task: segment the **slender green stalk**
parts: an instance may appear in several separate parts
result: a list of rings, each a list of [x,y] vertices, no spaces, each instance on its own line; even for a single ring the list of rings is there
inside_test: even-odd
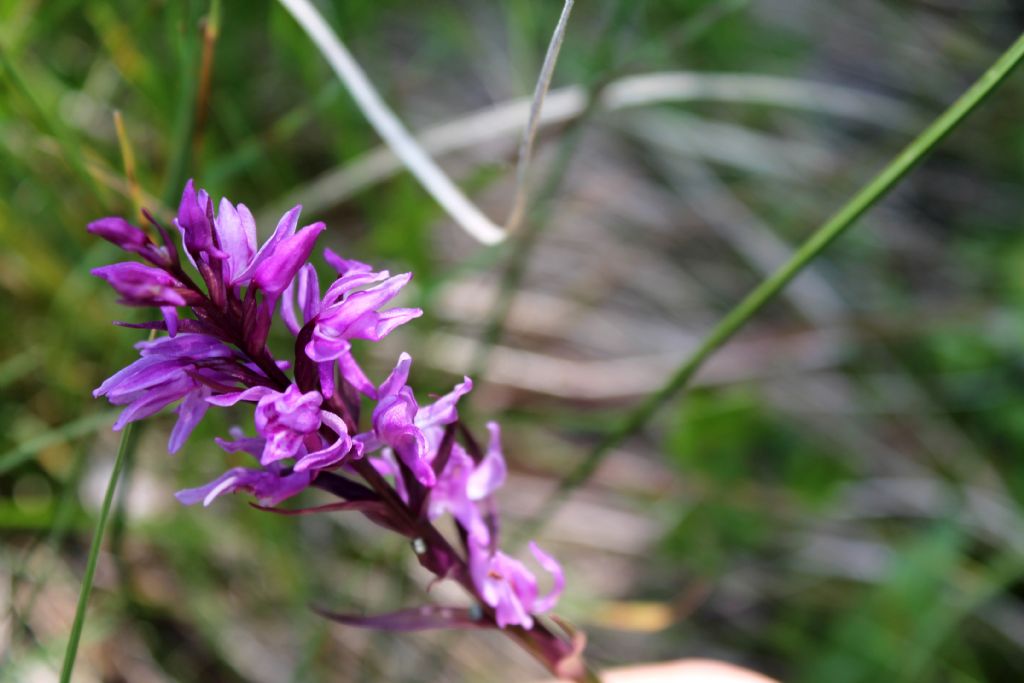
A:
[[[83,186],[89,190],[99,203],[104,203],[105,195],[88,169],[84,154],[78,141],[75,136],[60,119],[40,103],[21,71],[3,46],[0,46],[0,73],[4,74],[12,89],[20,95],[38,118],[46,132],[53,136],[63,152],[62,158],[78,177]]]
[[[177,198],[186,180],[191,159],[192,141],[196,123],[196,114],[198,66],[200,48],[198,31],[194,27],[194,16],[191,3],[181,3],[178,7],[180,14],[177,39],[178,43],[178,96],[166,175],[162,199],[166,206],[177,206]]]
[[[66,442],[91,433],[110,423],[115,415],[116,411],[102,411],[96,413],[92,413],[53,429],[48,430],[26,440],[12,449],[0,454],[0,475],[3,475],[35,457],[40,450],[55,444]]]
[[[134,423],[130,423],[124,429],[114,466],[109,479],[97,522],[88,557],[79,597],[61,672],[60,683],[70,683],[71,677],[84,624],[87,607],[93,583],[99,553],[105,529],[114,498],[114,494],[126,459],[134,446]]]
[[[859,218],[887,194],[947,135],[955,128],[999,86],[1024,57],[1024,34],[1022,34],[973,85],[799,247],[790,259],[761,283],[719,321],[700,345],[663,386],[649,396],[606,435],[579,465],[563,480],[535,518],[537,526],[548,518],[565,495],[585,482],[611,450],[642,428],[662,406],[678,394],[689,382],[707,359],[749,321],[756,313]]]

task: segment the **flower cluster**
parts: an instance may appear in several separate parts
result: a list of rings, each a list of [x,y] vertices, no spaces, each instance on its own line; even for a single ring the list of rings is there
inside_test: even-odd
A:
[[[412,358],[403,352],[390,375],[375,385],[355,359],[351,340],[377,341],[423,313],[417,308],[386,308],[410,280],[412,274],[393,275],[324,250],[333,280],[322,294],[316,269],[308,261],[323,223],[298,227],[300,206],[284,214],[268,241],[259,245],[254,217],[245,206],[222,199],[214,211],[214,199],[188,182],[173,225],[180,234],[184,261],[169,231],[147,214],[160,239],[119,217],[104,218],[89,225],[88,230],[149,263],[123,262],[96,269],[93,273],[110,283],[126,306],[159,307],[162,320],[128,325],[167,333],[138,345],[139,358],[104,382],[94,393],[125,407],[114,426],[115,430],[176,403],[177,418],[167,448],[178,452],[211,406],[251,406],[254,415],[255,435],[233,427],[230,440],[216,439],[222,450],[252,455],[252,467],[234,467],[208,484],[176,494],[181,503],[209,505],[222,494],[247,491],[263,506],[274,506],[312,486],[344,499],[323,508],[356,510],[383,527],[408,537],[422,564],[440,577],[457,580],[479,601],[474,611],[445,610],[450,626],[515,627],[531,635],[552,666],[572,652],[534,618],[553,608],[565,582],[557,562],[531,543],[537,563],[553,577],[551,592],[541,596],[536,577],[523,563],[498,550],[498,517],[492,496],[507,478],[498,425],[490,424],[487,448],[479,447],[459,418],[458,403],[473,387],[468,377],[434,402],[421,406],[408,383]],[[294,338],[294,359],[278,360],[266,344],[277,312]],[[403,613],[402,628],[437,626],[437,614],[421,608],[422,621]],[[453,518],[459,542],[449,541],[433,524],[445,514]],[[366,399],[374,403],[366,425],[360,425],[361,406]],[[387,624],[378,617],[365,619],[363,625]]]

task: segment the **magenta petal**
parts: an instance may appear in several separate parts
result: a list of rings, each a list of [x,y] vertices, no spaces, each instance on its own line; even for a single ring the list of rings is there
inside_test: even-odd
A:
[[[240,401],[258,401],[266,396],[276,393],[274,390],[263,386],[255,386],[239,392],[222,394],[208,397],[206,401],[214,405],[225,407],[234,405]]]
[[[377,316],[377,320],[372,330],[366,330],[366,336],[360,337],[374,341],[379,341],[399,327],[414,319],[421,317],[423,313],[422,309],[416,308],[395,308],[382,312]]]
[[[312,360],[318,362],[325,362],[334,360],[345,354],[350,350],[351,346],[350,342],[343,338],[333,337],[323,335],[320,331],[319,326],[315,326],[312,338],[305,348],[306,355]]]
[[[154,306],[168,305],[183,306],[186,302],[181,293],[184,285],[161,269],[134,262],[121,262],[93,269],[92,274],[107,281],[122,298],[122,302],[129,305]]]
[[[335,391],[334,376],[335,378],[335,361],[322,362],[317,364],[317,371],[321,387],[321,393],[324,398],[328,400],[334,395]]]
[[[507,469],[500,445],[500,426],[494,422],[490,422],[487,426],[490,433],[490,440],[487,452],[484,458],[468,477],[466,484],[466,494],[471,500],[478,501],[485,499],[492,494],[503,485],[507,474]]]
[[[412,359],[408,353],[402,352],[395,367],[384,382],[379,386],[379,395],[382,397],[398,394],[399,390],[407,385]]]
[[[541,566],[552,575],[554,584],[550,592],[545,596],[534,601],[531,610],[534,613],[546,612],[555,606],[565,586],[565,580],[564,573],[559,563],[551,556],[542,551],[532,540],[529,545],[531,551]]]
[[[355,260],[349,260],[345,259],[329,248],[325,248],[323,254],[325,261],[337,272],[339,276],[343,276],[351,272],[368,272],[373,270],[372,266]]]
[[[304,228],[294,235],[281,242],[275,249],[254,271],[252,281],[268,295],[273,296],[280,294],[295,276],[299,269],[307,260],[317,238],[326,227],[322,222]]]
[[[282,293],[280,311],[286,326],[293,335],[298,335],[301,328],[302,324],[296,314],[295,305],[295,293],[297,277],[293,281],[288,284]]]
[[[428,406],[421,407],[416,417],[416,423],[423,429],[450,424],[458,419],[458,415],[456,407],[460,398],[472,390],[473,384],[470,378],[464,376],[464,381],[454,387],[452,391],[441,397],[432,404]]]
[[[321,323],[342,333],[365,314],[375,310],[395,298],[404,286],[410,281],[412,274],[406,273],[401,275],[394,276],[374,287],[351,294],[339,305],[324,310],[321,314]]]
[[[220,247],[226,255],[223,265],[224,280],[229,283],[234,283],[235,275],[243,270],[254,256],[255,250],[255,223],[245,207],[240,207],[245,214],[224,198],[220,203],[214,225]]]
[[[296,336],[304,325],[319,313],[319,286],[315,268],[308,263],[300,269],[295,277],[283,291],[281,303],[281,314],[288,328]],[[296,304],[301,315],[296,313]]]
[[[328,411],[321,411],[321,421],[339,436],[338,440],[321,450],[312,452],[298,459],[295,466],[295,472],[320,470],[336,465],[351,453],[356,457],[360,456],[362,452],[361,444],[354,443],[348,435],[345,423],[336,415]]]
[[[205,400],[211,390],[204,387],[187,395],[178,408],[178,419],[171,433],[168,445],[168,450],[172,455],[178,451],[201,420],[209,408],[209,403]]]
[[[316,268],[311,264],[307,264],[299,273],[297,277],[297,298],[299,307],[302,313],[303,324],[307,323],[319,314],[320,306],[320,294],[319,283]]]
[[[307,488],[312,478],[306,473],[295,473],[283,476],[274,471],[264,470],[256,470],[238,467],[228,471],[216,479],[201,487],[179,491],[174,496],[186,506],[201,502],[207,507],[222,494],[243,491],[252,493],[262,505],[275,505]]]
[[[375,272],[371,271],[353,271],[338,278],[330,285],[324,295],[324,304],[334,310],[344,302],[338,303],[345,295],[354,290],[390,278],[390,273],[386,271]]]
[[[190,178],[184,189],[175,222],[181,231],[187,252],[191,258],[198,258],[200,253],[205,252],[217,258],[224,258],[226,253],[216,248],[213,243],[212,206],[212,201],[207,193],[201,189],[197,194],[192,180]]]
[[[176,307],[172,306],[163,306],[160,310],[164,318],[168,334],[171,338],[177,335],[179,319]]]
[[[236,275],[234,284],[244,284],[252,278],[256,270],[276,249],[280,242],[294,235],[298,222],[299,215],[301,211],[301,205],[297,205],[283,215],[271,237],[262,246],[245,269]]]
[[[358,391],[373,399],[377,399],[377,391],[373,384],[365,374],[351,353],[347,353],[338,358],[338,362],[341,376]]]
[[[150,240],[142,229],[133,225],[123,218],[119,217],[105,217],[87,224],[87,231],[103,238],[126,250],[132,251],[146,245]]]
[[[410,470],[418,481],[426,487],[433,487],[436,483],[436,474],[427,459],[427,446],[425,437],[419,430],[414,427],[407,432],[394,440],[392,446],[397,455]]]
[[[245,452],[251,455],[258,460],[260,457],[265,447],[265,439],[258,437],[245,437],[240,429],[236,427],[230,431],[235,440],[229,441],[219,437],[215,437],[215,443],[227,452],[231,453],[238,452]]]

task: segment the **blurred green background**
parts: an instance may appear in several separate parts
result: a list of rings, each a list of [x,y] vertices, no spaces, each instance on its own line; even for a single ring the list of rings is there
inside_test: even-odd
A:
[[[275,3],[225,0],[213,24],[206,1],[6,0],[0,11],[0,682],[56,681],[98,505],[117,447],[110,408],[89,391],[129,360],[141,333],[109,324],[127,315],[88,270],[116,258],[115,249],[85,233],[88,220],[134,211],[112,115],[121,110],[146,205],[166,217],[186,178],[252,208],[266,236],[282,210],[301,201],[306,221],[326,220],[325,242],[344,255],[416,274],[409,301],[427,314],[378,347],[360,349],[378,380],[401,349],[414,353],[419,391],[442,391],[470,371],[478,383],[467,408],[471,425],[502,419],[513,477],[500,499],[511,536],[614,419],[658,387],[717,319],[974,79],[1024,29],[1024,6],[1014,0],[580,0],[571,19],[548,108],[597,101],[542,130],[535,166],[528,246],[485,248],[468,239],[392,160],[305,34]],[[1024,73],[1018,73],[933,155],[706,366],[693,389],[612,454],[541,529],[539,541],[564,562],[571,583],[558,611],[589,634],[589,657],[599,666],[691,656],[726,658],[789,681],[1024,681],[1024,194]],[[226,433],[226,417],[211,414],[178,457],[165,455],[169,415],[150,420],[141,430],[100,561],[76,681],[527,681],[543,675],[527,656],[495,633],[378,634],[327,624],[307,608],[313,602],[344,611],[380,612],[447,596],[445,585],[430,592],[407,547],[351,515],[275,518],[232,498],[205,510],[177,506],[172,491],[207,481],[228,466],[210,437]],[[425,133],[444,168],[497,220],[510,209],[521,102],[531,91],[562,3],[552,0],[333,1],[317,3],[385,97],[413,130]],[[204,52],[213,57],[209,80],[202,78]]]

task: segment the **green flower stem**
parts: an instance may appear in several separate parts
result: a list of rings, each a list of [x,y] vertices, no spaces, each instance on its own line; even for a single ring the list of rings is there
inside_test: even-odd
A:
[[[1024,57],[1024,34],[1022,34],[974,84],[901,152],[879,173],[802,244],[789,260],[760,284],[720,320],[696,350],[662,387],[649,396],[606,435],[579,465],[563,480],[536,517],[539,523],[548,518],[567,494],[585,482],[611,450],[644,427],[662,406],[678,394],[689,382],[707,359],[749,321],[756,313],[859,218],[886,195],[947,135],[955,128],[999,86]]]
[[[60,679],[60,683],[70,683],[92,587],[99,553],[107,522],[123,467],[128,455],[134,446],[134,423],[130,423],[124,429],[114,466],[107,487],[89,552],[73,623],[65,653]]]

